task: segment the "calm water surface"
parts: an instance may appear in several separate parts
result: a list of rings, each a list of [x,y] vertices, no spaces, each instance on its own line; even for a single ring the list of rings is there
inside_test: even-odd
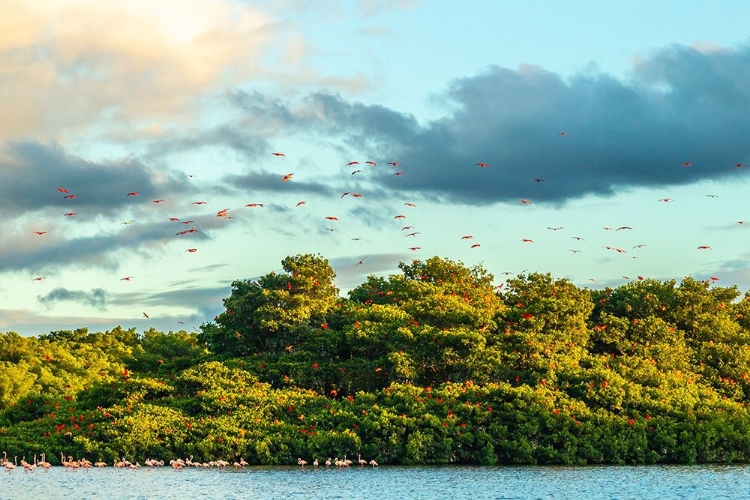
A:
[[[253,467],[239,470],[195,469],[175,471],[168,467],[131,470],[108,468],[72,472],[58,467],[46,472],[39,470],[32,473],[16,470],[9,474],[0,472],[0,499],[170,499],[174,498],[209,499],[348,499],[392,499],[396,500],[439,499],[577,499],[750,499],[750,465],[735,466],[648,466],[534,467],[394,467],[337,469],[276,467]]]

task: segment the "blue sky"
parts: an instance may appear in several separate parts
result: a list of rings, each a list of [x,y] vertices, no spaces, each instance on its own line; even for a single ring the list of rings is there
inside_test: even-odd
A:
[[[750,289],[750,207],[747,202],[750,116],[750,33],[742,21],[750,17],[746,2],[536,2],[360,1],[338,2],[195,0],[187,2],[11,2],[13,15],[0,19],[0,211],[0,330],[32,335],[85,326],[94,332],[121,326],[188,331],[213,318],[235,279],[253,278],[277,269],[286,255],[318,252],[332,262],[342,294],[372,274],[397,274],[399,262],[436,255],[489,269],[498,285],[519,272],[542,271],[586,287],[617,286],[642,276],[660,279],[717,278],[716,285]]]

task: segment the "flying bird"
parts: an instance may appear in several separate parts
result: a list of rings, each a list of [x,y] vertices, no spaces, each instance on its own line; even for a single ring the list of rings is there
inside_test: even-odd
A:
[[[488,168],[489,165],[487,163],[479,162],[481,163],[476,163],[476,165],[482,168]]]
[[[472,245],[471,246],[470,248],[472,249],[480,247],[480,244],[477,243]]]
[[[471,235],[465,235],[461,237],[462,241],[464,239],[471,239],[474,237]]]
[[[65,213],[64,216],[69,217],[71,216],[75,216],[76,214],[76,212],[67,212],[69,213]]]
[[[34,231],[34,233],[40,236],[45,234],[49,232],[50,231]]]
[[[70,194],[63,197],[63,199],[74,199],[78,196],[74,194]]]
[[[300,201],[294,206],[298,207],[302,205],[306,204],[306,201]]]
[[[120,281],[130,281],[135,277],[129,276],[127,277],[121,278]]]
[[[685,162],[681,165],[684,167],[688,167],[692,166],[692,163],[690,162]]]
[[[370,160],[366,161],[365,162],[365,163],[370,165],[375,166],[377,165],[376,162],[372,161],[368,161]]]
[[[531,239],[522,239],[521,241],[525,243],[533,243],[533,240]]]
[[[163,202],[165,200],[161,199],[154,199],[156,200],[152,200],[152,202],[158,204]]]
[[[521,199],[520,202],[522,204],[531,205],[534,204],[530,201],[525,199]]]
[[[397,172],[391,175],[396,176],[400,176],[405,175],[405,172],[401,171]]]
[[[282,182],[285,182],[293,178],[294,173],[290,173],[285,175],[284,175],[282,179]]]
[[[663,202],[667,203],[675,200],[668,198],[663,198],[658,200],[659,202]]]
[[[407,217],[404,215],[400,214],[396,216],[395,215],[394,219],[404,219]]]
[[[197,252],[197,249],[195,248],[190,248],[186,250],[186,252],[190,253],[194,253]]]
[[[367,257],[363,257],[363,258],[358,261],[358,263],[354,266],[362,265],[364,260]]]
[[[63,193],[69,193],[68,189],[62,187],[58,187],[57,190],[58,192]]]
[[[410,237],[415,237],[417,235],[421,233],[418,232],[413,232],[406,235],[408,237],[412,236]]]
[[[351,172],[351,176],[352,175],[359,173],[363,173],[364,171],[360,169],[358,169]]]
[[[564,137],[568,135],[569,134],[565,131],[560,131],[562,132],[558,132],[558,136],[559,135]]]
[[[361,164],[357,161],[351,161],[345,165],[348,166],[358,165]]]
[[[204,201],[196,201],[191,204],[193,204],[200,205],[204,205],[208,203]]]
[[[278,157],[282,157],[286,155],[285,154],[280,152],[274,152],[271,154]]]
[[[536,178],[534,179],[533,179],[535,183],[539,183],[546,182],[546,180],[541,178]]]
[[[563,229],[563,227],[562,226],[558,227],[549,227],[548,225],[547,229],[551,230],[556,231]]]
[[[395,167],[398,167],[399,165],[399,163],[397,162],[388,162],[388,165]]]
[[[409,250],[414,251],[420,250],[422,248],[420,247],[409,247]]]
[[[616,231],[625,230],[632,230],[632,227],[626,226],[621,226],[616,229]]]
[[[403,203],[407,206],[412,207],[416,207],[416,204],[408,202],[405,202],[407,203]]]
[[[711,247],[707,245],[703,245],[696,247],[700,250],[704,250],[711,249]]]
[[[339,219],[337,217],[333,216],[326,216],[325,219],[327,220],[334,221],[338,221]]]
[[[252,208],[259,207],[264,208],[265,206],[264,204],[258,203],[250,203],[245,206],[248,207]]]
[[[41,281],[45,279],[45,277],[37,277],[33,278],[33,281]]]
[[[145,312],[142,313],[144,317],[148,319],[149,317],[149,315]]]
[[[127,196],[138,196],[141,194],[138,192],[131,192],[127,193]]]

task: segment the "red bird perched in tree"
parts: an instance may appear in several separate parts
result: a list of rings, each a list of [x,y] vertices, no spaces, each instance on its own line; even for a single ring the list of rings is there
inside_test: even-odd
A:
[[[282,157],[286,155],[285,154],[280,152],[274,152],[271,154],[278,157]]]
[[[131,192],[127,193],[127,196],[138,196],[141,194],[138,192]]]
[[[520,202],[521,204],[532,205],[532,202],[528,200],[524,199],[521,199]]]
[[[529,319],[533,318],[534,315],[531,313],[523,313],[522,312],[521,317],[525,319]]]
[[[284,175],[282,179],[282,182],[285,182],[293,178],[294,173],[290,173],[285,175]]]
[[[476,163],[476,165],[482,168],[488,168],[489,165],[486,163],[485,163],[479,162],[481,163]]]

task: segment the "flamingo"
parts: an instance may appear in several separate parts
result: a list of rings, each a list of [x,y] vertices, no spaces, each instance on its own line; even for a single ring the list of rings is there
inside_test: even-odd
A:
[[[328,467],[330,467],[332,462],[330,458],[328,458],[325,462],[325,466]]]
[[[358,462],[362,468],[363,467],[366,465],[367,465],[367,461],[361,458],[361,454],[358,454]]]
[[[264,208],[265,206],[264,204],[260,203],[250,203],[245,206],[247,207],[252,208],[261,207],[259,208]]]
[[[373,459],[371,461],[370,459],[369,465],[372,467],[377,467],[379,466],[377,462]]]
[[[302,467],[304,467],[308,462],[298,457],[297,463]]]

